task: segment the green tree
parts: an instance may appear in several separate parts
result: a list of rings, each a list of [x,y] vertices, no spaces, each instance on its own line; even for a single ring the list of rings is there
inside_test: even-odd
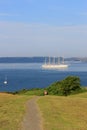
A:
[[[47,88],[47,90],[49,94],[58,95],[65,95],[66,96],[72,93],[77,92],[81,89],[80,84],[80,78],[76,76],[69,76],[64,79],[64,80],[57,82],[54,83]]]

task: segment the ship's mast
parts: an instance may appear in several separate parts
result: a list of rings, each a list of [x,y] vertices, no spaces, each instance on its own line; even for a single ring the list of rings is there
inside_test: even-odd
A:
[[[60,57],[58,57],[58,64],[60,64]]]
[[[55,56],[53,59],[53,64],[55,64]]]
[[[62,62],[64,65],[64,57],[62,57],[63,61]]]
[[[50,64],[50,58],[49,56],[49,60],[48,64]]]
[[[46,64],[46,56],[45,58],[45,66]]]

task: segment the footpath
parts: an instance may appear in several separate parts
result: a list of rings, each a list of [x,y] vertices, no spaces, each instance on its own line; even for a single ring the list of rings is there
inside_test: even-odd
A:
[[[39,97],[34,97],[34,98],[28,101],[26,106],[27,108],[26,107],[26,112],[23,120],[21,130],[43,130],[42,126],[42,122],[40,113],[37,103],[37,99],[38,101]]]

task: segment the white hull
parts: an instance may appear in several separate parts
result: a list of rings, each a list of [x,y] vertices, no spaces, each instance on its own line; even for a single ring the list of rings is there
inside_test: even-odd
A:
[[[4,81],[4,84],[7,84],[7,81]]]
[[[59,65],[55,64],[56,65],[49,64],[45,64],[41,66],[43,67],[41,68],[48,69],[58,69],[67,68],[69,66],[66,64],[57,64]]]

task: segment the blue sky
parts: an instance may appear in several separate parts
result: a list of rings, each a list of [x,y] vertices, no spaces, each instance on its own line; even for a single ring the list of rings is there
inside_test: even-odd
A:
[[[59,56],[70,57],[72,56],[87,57],[87,5],[87,0],[71,0],[73,1],[67,0],[14,0],[1,0],[0,3],[0,57],[5,56]]]

